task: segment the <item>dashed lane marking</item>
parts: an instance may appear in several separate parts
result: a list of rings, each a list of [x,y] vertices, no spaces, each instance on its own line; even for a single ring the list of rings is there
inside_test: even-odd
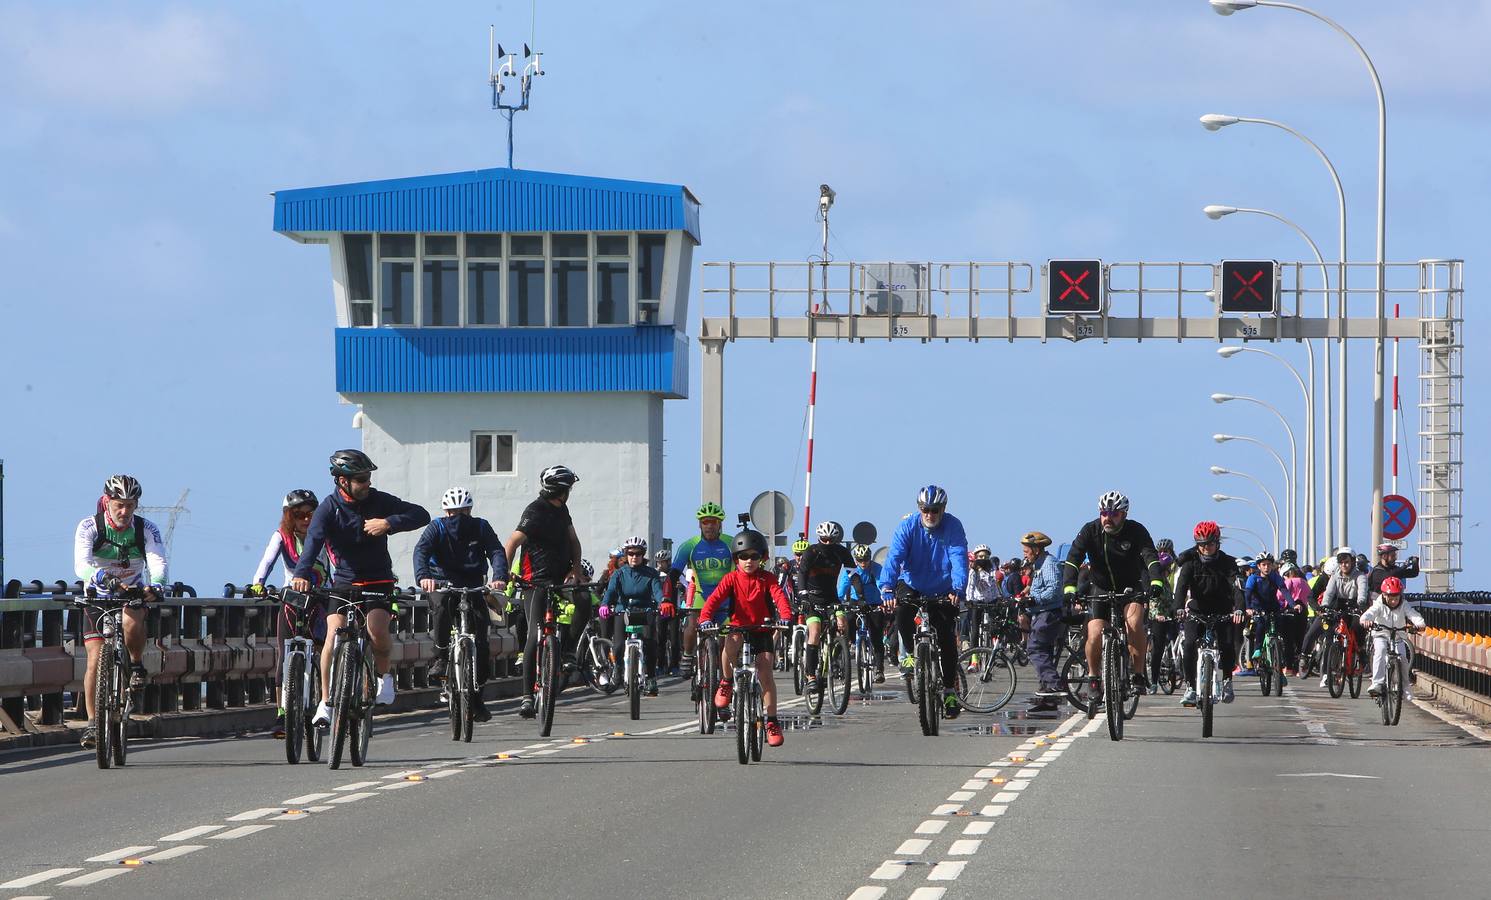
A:
[[[937,863],[927,877],[929,881],[949,881],[956,880],[962,873],[967,864],[967,861],[957,861],[945,860]]]
[[[932,887],[924,886],[916,889],[910,895],[910,900],[940,900],[944,895],[947,889],[940,887]]]
[[[55,878],[81,871],[81,867],[62,867],[45,870],[31,875],[19,877],[0,884],[0,888],[22,888],[34,886]]]
[[[886,888],[878,886],[862,886],[855,891],[849,896],[848,900],[879,900],[886,894]]]
[[[904,860],[886,860],[875,871],[871,873],[870,878],[876,880],[895,880],[900,878],[906,869]]]
[[[164,861],[180,857],[206,848],[206,845],[183,844],[140,857],[141,861],[152,863]]]
[[[210,835],[209,840],[234,840],[275,827],[268,824],[253,824],[238,827],[221,833]]]
[[[948,824],[946,820],[925,820],[917,826],[914,833],[921,834],[940,834],[946,826]]]
[[[895,850],[896,855],[918,855],[924,852],[931,843],[929,839],[922,839],[912,838],[904,840],[900,846]]]
[[[222,830],[225,825],[202,825],[171,833],[160,838],[161,842],[188,840]]]
[[[77,887],[91,885],[118,876],[130,873],[135,869],[119,867],[98,870],[63,881],[57,883],[57,887]]]
[[[374,781],[361,781],[336,787],[334,790],[339,792],[361,790],[375,786],[380,782]]]
[[[265,818],[271,815],[278,814],[283,811],[283,807],[269,807],[250,810],[228,817],[226,821],[234,822],[237,821],[250,821]]]
[[[154,845],[145,845],[143,846],[129,846],[88,858],[84,862],[100,863],[107,862],[111,863],[154,849]]]
[[[986,835],[991,831],[994,824],[992,821],[982,821],[977,820],[969,822],[962,833],[965,835]]]
[[[958,856],[968,856],[977,853],[983,842],[978,839],[960,839],[954,841],[949,850],[949,855]]]
[[[455,775],[460,773],[460,769],[445,769],[431,773],[426,777],[429,779],[439,779]]]
[[[292,807],[313,802],[335,796],[333,792],[317,792],[294,797],[284,801],[285,806]]]

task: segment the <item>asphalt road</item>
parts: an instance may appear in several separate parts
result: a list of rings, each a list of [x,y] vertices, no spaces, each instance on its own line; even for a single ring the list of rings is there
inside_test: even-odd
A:
[[[1025,895],[1329,897],[1481,897],[1491,895],[1491,869],[1481,854],[1491,836],[1485,809],[1488,745],[1412,706],[1396,729],[1381,726],[1370,700],[1331,700],[1321,689],[1293,682],[1283,698],[1262,698],[1250,680],[1239,678],[1239,702],[1219,709],[1216,738],[1202,740],[1198,717],[1167,696],[1147,697],[1121,744],[1109,741],[1101,718],[965,715],[934,740],[920,736],[913,708],[891,690],[852,705],[847,716],[808,719],[799,704],[783,708],[788,742],[749,767],[736,763],[732,732],[697,735],[685,684],[670,680],[633,723],[619,700],[578,693],[560,709],[549,740],[503,702],[469,745],[450,742],[443,715],[408,715],[379,722],[365,768],[286,765],[281,744],[268,736],[137,743],[124,770],[101,771],[80,751],[0,760],[0,897],[69,897],[459,896],[678,897],[950,898]],[[127,856],[147,863],[129,868],[112,861]]]

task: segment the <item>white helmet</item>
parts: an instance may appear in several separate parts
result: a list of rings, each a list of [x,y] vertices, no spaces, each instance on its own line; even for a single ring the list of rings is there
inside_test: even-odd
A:
[[[1129,508],[1130,502],[1127,496],[1117,490],[1110,490],[1099,497],[1099,511],[1108,511],[1126,512]]]
[[[461,487],[452,487],[443,494],[441,504],[443,510],[469,509],[474,505],[474,500],[470,491]]]
[[[985,554],[992,557],[992,552],[989,546],[985,544],[979,544],[973,548],[972,553],[976,558],[979,554]]]
[[[647,543],[646,539],[640,536],[632,536],[626,538],[621,545],[622,551],[635,548],[645,552],[647,548]]]
[[[842,540],[844,533],[843,526],[832,520],[821,522],[816,531],[817,535],[820,539],[827,540],[836,543]]]

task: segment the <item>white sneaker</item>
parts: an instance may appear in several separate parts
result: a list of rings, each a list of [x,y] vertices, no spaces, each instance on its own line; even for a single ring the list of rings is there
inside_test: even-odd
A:
[[[320,730],[324,730],[329,729],[331,721],[332,711],[330,705],[325,701],[321,701],[318,706],[312,720],[313,726]]]
[[[1412,692],[1405,690],[1402,698],[1405,703],[1410,703],[1414,702],[1414,696]]]
[[[395,695],[395,688],[393,679],[391,673],[383,675],[382,677],[375,701],[375,705],[388,705],[393,702]]]
[[[1329,688],[1329,676],[1322,676],[1322,677],[1319,683],[1320,688]]]

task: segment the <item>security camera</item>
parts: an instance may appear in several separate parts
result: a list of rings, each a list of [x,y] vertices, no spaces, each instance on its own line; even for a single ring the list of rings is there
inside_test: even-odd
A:
[[[825,211],[833,205],[837,193],[827,184],[820,184],[820,208]]]

